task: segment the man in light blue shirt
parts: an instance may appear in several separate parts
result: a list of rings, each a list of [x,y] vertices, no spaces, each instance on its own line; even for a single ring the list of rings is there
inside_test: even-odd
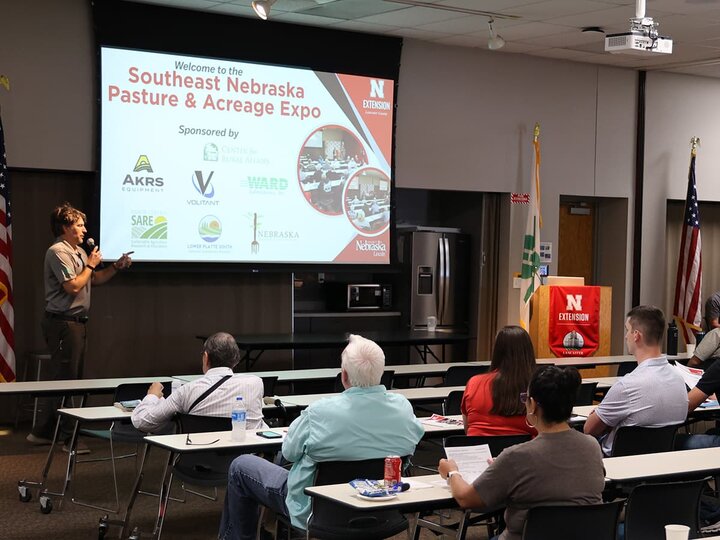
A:
[[[629,352],[634,355],[639,366],[618,381],[609,391],[596,410],[591,413],[584,426],[584,432],[600,438],[602,449],[605,455],[611,455],[616,431],[623,426],[634,426],[657,427],[683,423],[686,419],[688,403],[687,391],[683,379],[669,363],[661,351],[662,340],[665,327],[665,319],[661,310],[653,306],[639,306],[632,309],[627,315],[625,340]]]
[[[397,455],[401,456],[412,455],[425,430],[414,415],[411,405],[404,396],[387,392],[386,388],[379,384],[385,365],[383,351],[377,344],[360,336],[351,335],[347,346],[342,354],[342,381],[346,390],[341,394],[323,399],[310,405],[290,426],[282,447],[283,456],[294,464],[289,471],[254,455],[244,455],[236,458],[230,466],[227,491],[219,534],[220,539],[252,540],[256,537],[259,504],[266,506],[278,513],[290,517],[293,526],[305,529],[311,509],[311,498],[304,494],[304,488],[312,486],[317,462],[328,461],[355,461]]]

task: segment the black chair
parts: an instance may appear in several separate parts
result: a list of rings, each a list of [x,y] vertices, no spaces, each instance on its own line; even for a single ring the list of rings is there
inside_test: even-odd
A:
[[[263,396],[275,396],[275,388],[278,378],[277,376],[267,376],[265,377],[261,377],[263,384]]]
[[[306,537],[327,540],[350,540],[385,539],[408,530],[408,520],[397,510],[386,510],[370,512],[358,511],[316,496],[312,501],[312,511],[308,521]],[[316,471],[314,485],[324,485],[348,482],[357,478],[384,478],[384,457],[370,460],[318,462]],[[288,518],[279,515],[277,520],[287,528],[289,539],[291,530]]]
[[[612,457],[647,454],[672,451],[674,448],[674,440],[678,425],[669,425],[671,426],[657,427],[625,426],[618,428],[613,442]]]
[[[172,477],[177,478],[183,482],[191,485],[217,488],[227,486],[227,475],[230,464],[238,454],[237,450],[230,450],[226,451],[216,450],[180,454],[173,464]],[[231,419],[227,417],[215,417],[186,414],[177,414],[176,419],[178,423],[180,433],[187,434],[220,431],[228,431],[232,429]],[[208,497],[200,493],[185,489],[189,492],[214,501],[215,497]]]
[[[408,529],[408,522],[404,515],[396,510],[377,511],[371,513],[354,511],[320,498],[314,498],[311,515],[308,521],[307,537],[331,540],[350,540],[383,539],[400,533]],[[350,462],[318,462],[315,485],[324,485],[351,481],[356,478],[382,478],[384,474],[384,458]]]
[[[459,540],[464,539],[470,526],[484,524],[488,527],[488,538],[493,536],[503,513],[504,508],[499,508],[469,509],[464,511],[462,517],[457,523],[443,525],[425,519],[416,514],[416,523],[414,540],[419,540],[421,528],[426,528],[436,533],[453,535]],[[446,447],[469,446],[488,444],[492,455],[497,458],[506,448],[529,441],[532,437],[528,434],[520,435],[492,436],[468,436],[460,435],[447,437],[444,442]]]
[[[617,377],[622,377],[632,372],[638,365],[636,361],[631,361],[627,362],[623,362],[618,365]]]
[[[638,485],[632,490],[627,501],[625,516],[625,540],[654,540],[665,537],[664,527],[667,524],[682,524],[690,527],[690,538],[696,538],[699,534],[699,503],[702,490],[707,479],[689,481]]]
[[[394,370],[385,370],[380,380],[380,384],[384,385],[388,390],[391,389],[393,381],[394,375]],[[335,379],[334,386],[334,392],[338,393],[345,391],[341,378],[342,374],[338,373]]]
[[[458,386],[465,386],[470,379],[475,375],[487,373],[489,369],[489,366],[450,366],[446,371],[443,382],[441,386],[445,387]]]
[[[597,382],[589,382],[587,383],[582,383],[579,388],[574,406],[583,406],[592,405],[595,397]]]
[[[462,400],[464,393],[463,391],[453,391],[448,394],[443,403],[442,410],[442,415],[461,415],[461,406]]]
[[[522,540],[576,540],[580,538],[584,540],[615,540],[617,536],[618,519],[625,500],[619,500],[607,503],[587,505],[540,506],[529,509],[523,530]],[[655,540],[664,536],[655,536]]]
[[[76,464],[107,461],[111,461],[115,499],[115,509],[107,508],[82,501],[73,497],[73,502],[79,505],[106,511],[117,512],[119,508],[119,501],[115,460],[138,456],[137,447],[135,452],[116,456],[114,443],[123,443],[139,445],[144,443],[144,438],[147,434],[136,429],[129,418],[113,422],[107,429],[78,428],[78,436],[100,439],[108,441],[110,450],[110,457],[104,457],[76,460]],[[116,403],[141,399],[147,394],[149,383],[128,383],[118,385],[114,393],[113,400]],[[169,397],[173,385],[171,381],[162,382],[164,397]]]

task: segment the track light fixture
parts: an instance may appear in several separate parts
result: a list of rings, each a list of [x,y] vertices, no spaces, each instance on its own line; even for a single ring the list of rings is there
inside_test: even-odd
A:
[[[253,9],[258,16],[259,17],[264,20],[268,19],[271,7],[277,0],[253,0],[251,4]]]
[[[491,50],[497,50],[502,48],[505,44],[505,40],[499,35],[494,31],[493,25],[494,19],[490,18],[488,21],[490,36],[488,40],[488,48]]]

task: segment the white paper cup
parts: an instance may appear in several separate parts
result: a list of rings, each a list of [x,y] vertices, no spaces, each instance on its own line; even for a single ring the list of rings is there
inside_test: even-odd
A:
[[[665,526],[665,536],[666,540],[688,540],[690,530],[689,526],[674,524],[670,524]]]
[[[427,328],[428,332],[433,332],[436,330],[437,324],[437,318],[434,316],[428,316],[427,319]]]
[[[688,356],[692,356],[694,354],[696,346],[694,343],[690,343],[686,345],[686,351],[688,355]]]

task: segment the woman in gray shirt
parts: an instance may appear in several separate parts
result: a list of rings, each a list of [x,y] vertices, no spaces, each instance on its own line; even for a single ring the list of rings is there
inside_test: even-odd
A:
[[[439,465],[440,476],[447,479],[453,496],[462,508],[475,508],[506,506],[505,517],[507,528],[500,536],[500,540],[520,540],[528,509],[535,506],[558,505],[596,504],[602,502],[601,495],[604,485],[604,471],[600,446],[594,438],[571,429],[568,423],[581,380],[576,368],[560,368],[556,366],[543,366],[535,373],[530,381],[527,394],[523,393],[518,398],[525,401],[527,423],[537,429],[539,435],[531,441],[508,448],[492,462],[486,471],[470,485],[463,479],[454,461],[442,459]]]

